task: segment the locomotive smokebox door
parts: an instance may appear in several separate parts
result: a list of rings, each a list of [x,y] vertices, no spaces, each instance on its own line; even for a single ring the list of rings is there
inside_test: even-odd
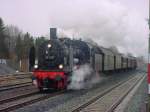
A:
[[[50,40],[57,39],[57,28],[50,28]]]

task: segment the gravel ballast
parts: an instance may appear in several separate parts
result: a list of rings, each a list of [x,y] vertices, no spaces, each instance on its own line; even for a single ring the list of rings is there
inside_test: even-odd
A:
[[[42,101],[39,102],[25,107],[20,109],[16,110],[16,112],[49,112],[68,112],[73,108],[80,105],[82,103],[83,103],[98,93],[105,90],[106,89],[117,83],[126,79],[131,75],[135,74],[136,75],[140,74],[142,73],[138,73],[131,71],[132,72],[120,73],[114,73],[111,75],[105,76],[107,75],[102,76],[101,79],[100,83],[93,87],[93,88],[85,90],[71,91],[69,91],[65,93],[58,96],[53,97],[46,100]]]
[[[131,99],[127,106],[125,110],[125,112],[146,112],[146,107],[145,102],[146,102],[148,98],[147,93],[148,89],[147,85],[147,81],[145,80],[147,80],[145,77],[145,79],[140,86],[134,95]]]

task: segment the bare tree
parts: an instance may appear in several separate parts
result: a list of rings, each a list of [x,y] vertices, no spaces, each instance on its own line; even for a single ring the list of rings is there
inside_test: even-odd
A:
[[[23,38],[23,34],[21,30],[16,26],[12,25],[7,25],[5,29],[5,33],[7,36],[8,37],[7,40],[8,45],[10,54],[15,54],[15,49],[16,41],[19,34],[20,38]]]

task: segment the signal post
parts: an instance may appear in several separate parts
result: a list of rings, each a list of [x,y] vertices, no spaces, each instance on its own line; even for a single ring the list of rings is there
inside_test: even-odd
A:
[[[147,112],[150,112],[150,19],[149,17],[148,23],[149,27],[149,31],[148,44],[148,70],[147,74],[148,84],[148,99],[147,110],[146,108]]]

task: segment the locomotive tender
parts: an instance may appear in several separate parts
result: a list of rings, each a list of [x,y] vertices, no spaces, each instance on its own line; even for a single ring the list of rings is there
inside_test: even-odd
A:
[[[35,49],[31,47],[29,58],[30,68],[32,68],[33,72],[33,82],[39,89],[41,92],[44,88],[65,89],[70,82],[70,78],[74,69],[74,68],[79,69],[81,65],[89,64],[88,65],[93,69],[95,73],[113,71],[117,71],[131,69],[135,69],[137,66],[136,58],[134,57],[127,57],[122,54],[118,53],[114,53],[114,52],[107,48],[101,47],[97,45],[94,45],[90,43],[80,40],[71,39],[67,38],[57,38],[56,34],[57,30],[56,28],[50,28],[50,40],[47,41],[41,44],[38,49],[38,53],[35,53]],[[39,63],[35,63],[35,57],[37,57],[37,62]],[[37,54],[37,56],[34,55]]]

